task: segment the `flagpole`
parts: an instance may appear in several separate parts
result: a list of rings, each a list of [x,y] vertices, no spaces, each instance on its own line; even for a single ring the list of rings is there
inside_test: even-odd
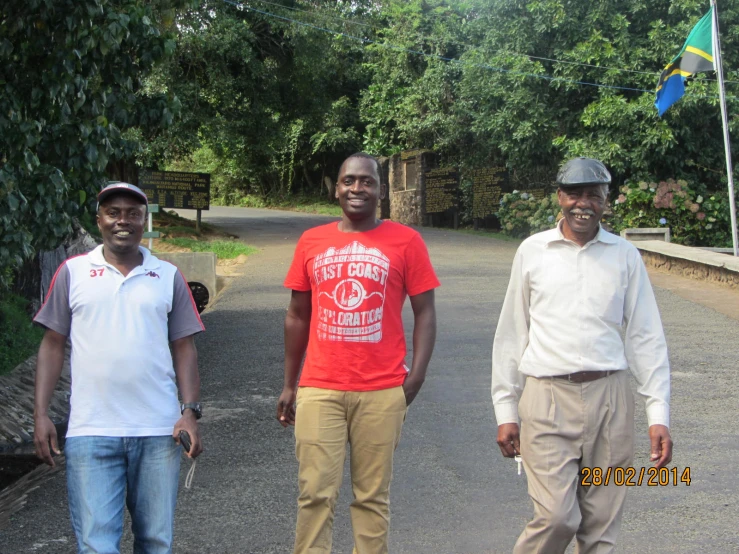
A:
[[[732,234],[733,250],[734,256],[739,256],[737,229],[737,219],[734,188],[733,170],[731,154],[730,137],[728,125],[728,119],[724,85],[723,72],[720,43],[718,13],[716,0],[711,0],[711,5],[713,9],[713,24],[714,28],[713,39],[713,50],[714,60],[718,81],[724,138],[727,169]]]

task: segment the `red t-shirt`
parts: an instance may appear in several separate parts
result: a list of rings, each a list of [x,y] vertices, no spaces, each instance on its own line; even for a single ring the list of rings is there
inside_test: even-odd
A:
[[[409,371],[405,364],[406,346],[401,314],[406,295],[414,296],[440,286],[430,261],[426,247],[419,233],[401,224],[385,221],[373,230],[359,233],[346,233],[339,231],[337,222],[310,229],[303,234],[298,243],[292,264],[284,283],[285,288],[300,291],[312,291],[312,312],[309,343],[299,385],[336,390],[357,391],[381,390],[401,385]]]

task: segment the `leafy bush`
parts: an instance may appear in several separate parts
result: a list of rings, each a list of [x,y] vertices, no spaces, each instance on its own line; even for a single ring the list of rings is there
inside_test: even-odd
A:
[[[187,248],[194,252],[215,252],[218,259],[232,259],[242,255],[248,255],[257,251],[257,249],[247,245],[238,241],[223,240],[203,241],[191,238],[181,237],[162,239],[166,242],[182,248]]]
[[[239,205],[239,200],[248,188],[237,177],[237,172],[232,161],[224,160],[216,155],[210,147],[202,146],[187,157],[169,163],[166,167],[167,171],[201,172],[211,174],[210,205]]]
[[[459,205],[459,223],[462,225],[470,225],[474,223],[473,211],[474,203],[473,192],[474,188],[473,181],[469,179],[462,179],[460,184]]]
[[[164,3],[169,8],[186,7],[180,0],[158,2],[90,0],[85,2],[66,0],[36,0],[27,2],[0,2],[0,115],[0,268],[19,268],[39,250],[56,248],[71,231],[72,218],[94,209],[94,196],[106,178],[106,170],[110,162],[132,158],[140,149],[140,141],[127,139],[126,132],[135,129],[150,135],[171,124],[180,107],[179,101],[170,93],[145,90],[143,81],[157,63],[175,53],[174,26],[164,33],[158,25]],[[0,270],[0,288],[9,288],[5,272]]]
[[[551,197],[538,200],[528,192],[520,192],[515,190],[511,193],[504,194],[500,202],[500,207],[497,213],[501,226],[502,233],[515,237],[524,238],[541,230],[555,226],[554,221],[559,210],[555,196],[553,201],[557,211],[552,214],[553,207]],[[549,221],[549,215],[553,215],[552,221]]]
[[[339,204],[335,201],[329,201],[323,196],[300,194],[282,197],[277,195],[264,197],[250,194],[238,197],[234,197],[234,202],[230,205],[236,205],[242,207],[276,209],[341,217],[342,210]]]
[[[534,214],[530,219],[530,234],[554,228],[557,223],[557,215],[561,212],[556,193],[553,193],[538,201],[538,206]]]
[[[702,186],[691,187],[686,181],[669,179],[658,183],[642,181],[637,183],[627,182],[620,190],[620,194],[614,203],[614,214],[613,227],[616,232],[628,228],[670,227],[672,241],[683,245],[722,247],[731,245],[730,218],[728,195],[722,192],[708,194]]]
[[[9,372],[35,352],[38,348],[44,332],[41,328],[34,326],[28,313],[29,302],[20,296],[8,295],[0,301],[0,375]]]

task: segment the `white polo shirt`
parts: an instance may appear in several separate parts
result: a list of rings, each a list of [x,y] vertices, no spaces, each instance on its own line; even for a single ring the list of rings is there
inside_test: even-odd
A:
[[[189,288],[183,276],[173,264],[159,260],[142,246],[143,264],[135,268],[125,277],[114,267],[104,260],[102,245],[87,254],[71,258],[61,265],[53,279],[47,299],[33,321],[70,338],[72,389],[70,402],[71,408],[67,437],[82,436],[112,436],[125,437],[170,435],[180,415],[176,381],[169,343],[204,330]]]

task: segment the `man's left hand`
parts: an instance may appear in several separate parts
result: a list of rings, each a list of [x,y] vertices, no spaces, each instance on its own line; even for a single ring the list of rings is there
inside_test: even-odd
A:
[[[189,452],[186,452],[187,456],[193,459],[203,452],[203,449],[196,417],[191,410],[186,410],[185,412],[175,425],[173,432],[173,439],[179,444],[181,444],[179,437],[180,431],[185,431],[189,434],[191,442],[191,447]]]
[[[656,424],[649,427],[649,434],[651,445],[651,450],[650,461],[655,462],[655,467],[660,468],[664,467],[672,461],[672,452],[673,444],[669,430],[666,426]]]
[[[409,406],[413,401],[423,385],[423,381],[420,381],[408,375],[405,380],[402,386],[406,399],[406,406]]]

